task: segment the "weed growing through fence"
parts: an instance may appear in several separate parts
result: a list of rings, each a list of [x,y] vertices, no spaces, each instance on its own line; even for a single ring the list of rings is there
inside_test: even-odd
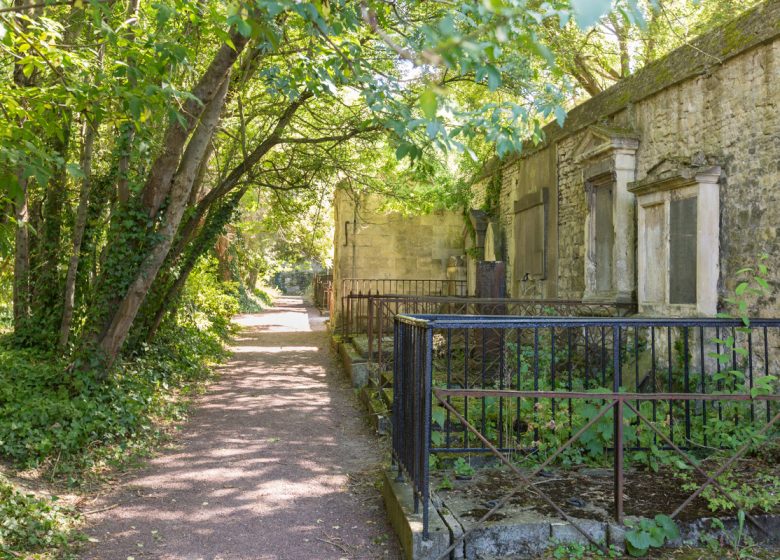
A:
[[[543,462],[583,425],[596,418],[607,403],[597,395],[613,392],[613,334],[599,327],[570,330],[539,327],[513,330],[453,331],[433,337],[438,343],[433,358],[433,386],[440,387],[585,392],[594,394],[592,399],[564,399],[476,397],[448,397],[448,401],[493,444],[509,451],[513,458],[527,467]],[[714,338],[708,338],[713,327],[657,329],[654,333],[625,329],[620,332],[619,372],[622,390],[633,392],[700,392],[730,394],[749,393],[754,397],[777,392],[777,379],[761,350],[774,334],[751,327],[748,312],[752,303],[767,295],[768,271],[763,255],[755,267],[741,269],[734,296],[726,299],[738,315],[719,314],[720,319],[741,319],[742,327],[722,327]],[[773,405],[748,401],[683,402],[667,401],[638,401],[633,404],[650,424],[686,450],[687,455],[696,464],[706,460],[711,471],[733,451],[748,442],[765,444],[778,430],[757,439],[756,435]],[[693,491],[698,480],[691,467],[626,406],[623,411],[626,466],[657,472],[667,466],[687,489]],[[702,494],[712,511],[776,511],[780,505],[775,489],[780,481],[778,473],[769,471],[747,476],[722,475],[718,480],[740,502],[734,505],[710,486]],[[614,434],[613,411],[606,412],[555,460],[563,468],[581,465],[610,466]],[[482,444],[442,408],[433,405],[432,447],[465,448]],[[750,458],[755,467],[755,450]]]
[[[680,537],[680,532],[675,522],[668,515],[656,515],[654,519],[641,518],[633,520],[627,520],[626,525],[629,529],[625,534],[625,539],[627,551],[633,556],[638,557],[645,556],[648,552],[650,548],[661,548],[667,541],[672,541]]]

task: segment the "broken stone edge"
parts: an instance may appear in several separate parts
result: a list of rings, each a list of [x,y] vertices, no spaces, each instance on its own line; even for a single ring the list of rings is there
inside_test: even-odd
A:
[[[422,539],[422,505],[416,515],[413,510],[413,494],[410,484],[397,481],[397,470],[384,470],[382,494],[391,524],[399,538],[406,560],[437,560],[455,540],[461,538],[465,529],[436,493],[432,492],[429,513],[429,540]],[[449,560],[469,560],[507,555],[536,555],[560,543],[575,543],[587,544],[587,539],[570,523],[541,515],[534,522],[504,523],[492,523],[476,529],[449,554]],[[705,535],[729,538],[739,530],[735,518],[719,518],[725,529],[712,529],[714,518],[700,518],[690,522],[678,523],[682,536],[666,546],[700,545]],[[574,519],[595,540],[625,550],[625,528],[613,522],[603,522],[585,519]],[[773,547],[780,545],[780,515],[759,515],[755,516],[770,533],[770,538],[747,521],[742,533],[750,536],[755,542]]]

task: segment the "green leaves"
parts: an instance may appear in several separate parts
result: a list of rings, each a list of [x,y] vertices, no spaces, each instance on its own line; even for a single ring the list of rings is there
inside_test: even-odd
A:
[[[764,395],[772,395],[775,391],[775,387],[777,383],[778,377],[773,375],[765,375],[754,380],[754,385],[750,392],[753,398]]]
[[[437,407],[432,410],[431,417],[433,423],[437,424],[440,428],[444,428],[445,423],[446,419],[446,413],[443,408]]]
[[[427,88],[421,95],[419,99],[419,104],[422,111],[426,118],[432,120],[436,118],[438,107],[438,100],[435,91],[431,88]]]
[[[629,554],[638,557],[645,556],[651,547],[656,548],[662,547],[667,540],[672,541],[680,537],[680,532],[675,522],[668,515],[656,515],[654,519],[641,518],[637,521],[627,522],[627,525],[632,528],[625,535],[626,543]]]
[[[12,558],[29,556],[25,552],[39,551],[43,547],[64,547],[73,535],[72,533],[76,524],[75,513],[67,508],[59,506],[56,502],[56,497],[51,499],[39,498],[32,494],[19,492],[5,477],[0,476],[0,556]]]

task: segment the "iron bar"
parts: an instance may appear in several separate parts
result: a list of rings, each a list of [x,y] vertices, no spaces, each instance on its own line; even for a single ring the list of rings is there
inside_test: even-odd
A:
[[[429,455],[436,452],[472,453],[487,452],[500,454],[532,449],[527,444],[539,441],[540,421],[553,411],[549,429],[555,430],[558,417],[566,412],[559,399],[569,400],[568,441],[545,459],[539,468],[548,465],[611,409],[613,416],[613,445],[606,449],[613,453],[614,511],[617,521],[623,521],[626,451],[642,449],[639,437],[626,442],[624,406],[636,414],[636,424],[646,423],[651,429],[647,436],[693,462],[683,450],[683,445],[717,444],[707,423],[708,411],[716,409],[734,423],[761,419],[762,414],[750,415],[750,410],[760,410],[764,401],[770,417],[758,436],[765,434],[779,421],[770,414],[780,399],[780,394],[751,395],[749,389],[757,386],[756,371],[771,376],[769,336],[780,332],[780,319],[754,319],[749,328],[736,319],[653,319],[637,317],[588,317],[486,316],[429,314],[405,315],[412,307],[425,311],[493,311],[507,308],[483,304],[455,303],[449,298],[437,302],[414,300],[408,302],[373,296],[365,301],[381,301],[371,315],[372,341],[384,336],[382,323],[393,317],[393,458],[412,485],[417,504],[422,506],[426,533],[430,486]],[[573,424],[574,399],[604,403],[595,418],[582,428]],[[435,448],[431,438],[433,397],[445,408],[443,447]],[[694,465],[710,486],[734,502],[716,479],[750,448],[749,441],[711,477]],[[745,369],[745,386],[720,381],[730,367]],[[582,371],[598,385],[598,366],[601,370],[601,393],[581,389]],[[706,332],[717,334],[711,342],[718,354],[705,353]],[[652,403],[652,421],[639,412],[645,401]],[[633,379],[634,391],[624,393],[623,378]],[[667,372],[656,379],[656,357]],[[505,343],[507,330],[515,332],[515,345]],[[535,406],[544,399],[551,399],[550,409]],[[455,418],[466,428],[453,434]],[[701,494],[701,488],[683,504],[679,511]],[[702,433],[693,421],[696,415],[702,416]],[[508,427],[516,433],[516,441],[504,434]],[[732,336],[725,344],[719,335],[731,332]],[[707,356],[718,357],[714,366],[708,365]],[[657,420],[668,420],[668,426],[655,426]],[[611,387],[604,381],[612,368]],[[747,350],[734,351],[737,346],[746,346]]]
[[[510,461],[499,451],[472,425],[466,421],[458,411],[446,403],[446,401],[439,399],[443,406],[449,407],[453,415],[470,431],[485,444],[488,449],[495,455],[517,476],[526,484],[527,489],[535,493],[551,507],[563,518],[573,526],[595,546],[604,552],[607,550],[586,531],[580,527],[578,523],[558,506],[543,492],[534,486],[529,477],[527,477]]]
[[[675,445],[673,441],[667,437],[644,417],[637,409],[633,407],[627,402],[626,404],[637,416],[640,420],[644,422],[663,439],[664,439],[671,448],[681,456],[702,476],[709,480],[704,484],[710,484],[719,490],[721,494],[739,508],[739,503],[726,491],[718,481],[709,477],[705,471],[694,461],[689,458],[679,447]],[[749,513],[745,511],[745,516],[767,535],[771,537],[771,533]]]

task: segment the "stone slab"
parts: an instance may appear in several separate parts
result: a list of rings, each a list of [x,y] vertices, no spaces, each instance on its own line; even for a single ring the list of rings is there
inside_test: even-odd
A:
[[[368,359],[369,356],[368,335],[357,335],[352,338],[353,345],[358,354],[364,359]],[[392,337],[383,337],[382,342],[382,353],[387,357],[392,356],[393,345],[393,341]],[[378,358],[378,341],[374,339],[374,352],[375,354],[374,359]]]
[[[448,528],[450,533],[450,546],[457,540],[461,540],[458,546],[451,552],[450,556],[451,560],[461,560],[465,558],[465,542],[462,538],[464,534],[464,529],[460,522],[449,510],[444,504],[440,497],[434,492],[432,492],[432,501],[442,519]]]
[[[551,523],[551,539],[556,542],[563,543],[570,543],[574,542],[582,544],[587,544],[590,542],[586,536],[571,523],[564,521],[556,521]],[[589,536],[597,542],[602,543],[606,543],[608,534],[607,524],[594,520],[580,519],[576,519],[575,522]]]
[[[450,543],[450,532],[432,504],[429,510],[429,536],[427,540],[423,539],[422,506],[418,514],[413,511],[413,495],[411,487],[408,483],[395,481],[396,470],[388,470],[384,472],[382,493],[389,518],[403,548],[405,560],[436,560],[448,547]]]
[[[369,366],[365,359],[361,357],[350,343],[342,343],[339,347],[339,353],[345,370],[349,376],[354,388],[361,388],[368,385],[369,373]]]

